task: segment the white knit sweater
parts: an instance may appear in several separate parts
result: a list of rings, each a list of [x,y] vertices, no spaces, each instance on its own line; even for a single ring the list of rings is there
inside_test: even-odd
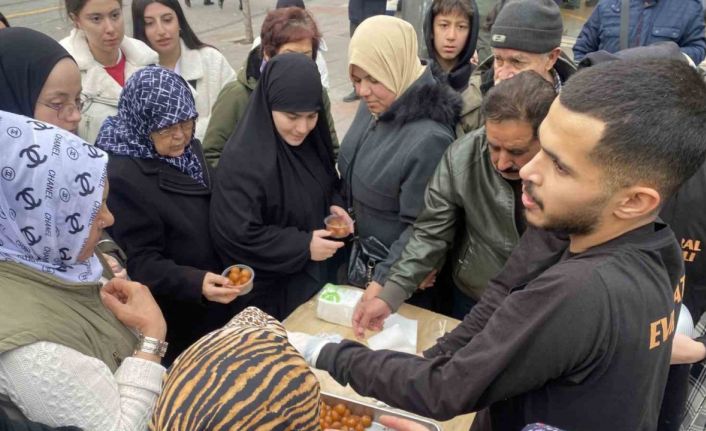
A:
[[[165,368],[157,363],[137,358],[126,358],[113,375],[102,361],[82,354],[65,346],[48,342],[38,342],[0,354],[0,393],[6,394],[23,412],[29,419],[53,426],[77,426],[87,431],[96,430],[102,431],[145,430],[160,391]]]

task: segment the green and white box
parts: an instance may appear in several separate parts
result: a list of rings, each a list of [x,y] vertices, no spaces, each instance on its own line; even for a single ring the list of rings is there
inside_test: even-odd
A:
[[[361,289],[351,287],[329,284],[324,285],[318,296],[317,305],[317,317],[323,320],[348,327],[352,327],[352,319],[355,308],[363,293]]]

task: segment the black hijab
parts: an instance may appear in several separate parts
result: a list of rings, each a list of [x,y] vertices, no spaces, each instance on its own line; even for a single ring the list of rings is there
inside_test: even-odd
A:
[[[335,169],[330,133],[323,108],[321,83],[316,64],[304,54],[288,53],[278,55],[268,62],[258,83],[250,97],[247,108],[235,131],[227,141],[218,166],[211,207],[212,231],[217,248],[224,263],[245,263],[273,276],[293,273],[302,269],[309,261],[309,244],[312,230],[324,228],[323,219],[328,213],[338,179]],[[295,147],[288,144],[279,136],[272,118],[272,111],[319,113],[316,125],[301,145]]]
[[[470,62],[476,49],[479,29],[479,12],[475,0],[470,0],[473,14],[470,20],[470,31],[463,50],[459,55],[456,63],[449,73],[445,73],[448,84],[456,91],[461,92],[465,90],[468,85],[470,77],[474,67]],[[433,2],[431,2],[424,19],[424,36],[428,55],[435,76],[442,73],[441,68],[436,59],[433,37]]]
[[[13,27],[3,30],[0,39],[0,110],[11,112],[33,118],[35,105],[46,80],[56,64],[62,59],[66,57],[72,58],[68,52],[57,42],[45,34],[27,28]]]

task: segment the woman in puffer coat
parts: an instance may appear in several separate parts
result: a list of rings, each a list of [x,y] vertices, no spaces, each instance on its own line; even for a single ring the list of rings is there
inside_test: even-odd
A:
[[[390,16],[376,16],[363,21],[358,27],[349,45],[349,72],[356,91],[362,100],[355,118],[342,143],[339,158],[339,167],[344,184],[343,191],[350,194],[355,217],[356,234],[361,238],[374,237],[390,249],[387,257],[376,264],[370,275],[365,298],[375,297],[385,283],[391,265],[396,261],[409,238],[413,224],[423,205],[423,196],[427,183],[446,149],[455,138],[454,130],[461,108],[461,97],[447,85],[436,82],[428,67],[423,65],[417,55],[417,38],[413,27],[404,21]]]

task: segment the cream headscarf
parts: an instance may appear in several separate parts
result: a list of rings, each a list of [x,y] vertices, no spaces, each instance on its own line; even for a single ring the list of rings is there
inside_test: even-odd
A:
[[[418,56],[417,36],[412,25],[398,18],[382,15],[378,15],[365,20],[356,28],[349,45],[349,75],[352,65],[358,66],[394,93],[399,97],[421,76],[425,69]]]

